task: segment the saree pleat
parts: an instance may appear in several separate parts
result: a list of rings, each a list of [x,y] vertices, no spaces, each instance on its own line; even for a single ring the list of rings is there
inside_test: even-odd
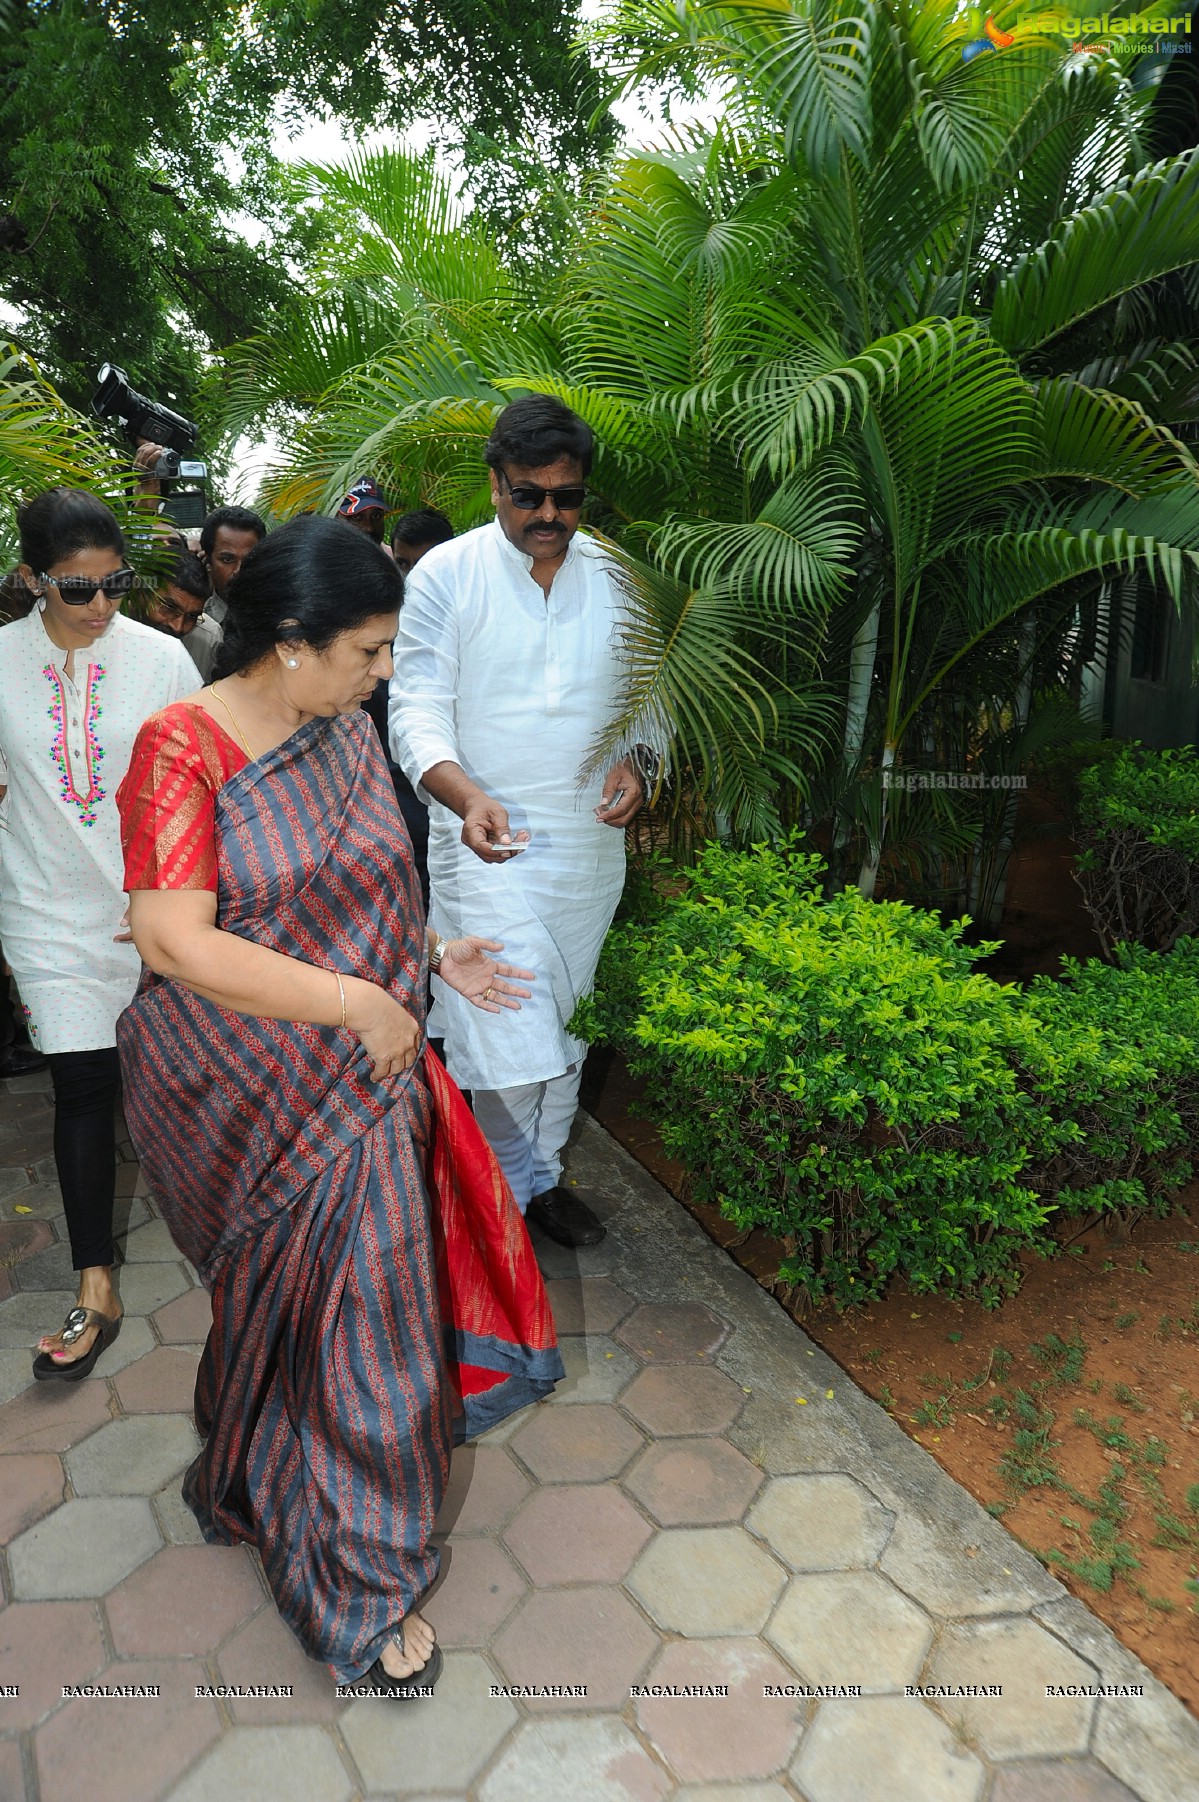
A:
[[[206,1443],[185,1477],[184,1494],[209,1542],[256,1544],[279,1610],[310,1653],[326,1659],[342,1681],[360,1677],[438,1573],[430,1535],[446,1484],[451,1444],[547,1392],[563,1373],[544,1289],[513,1199],[461,1096],[436,1064],[377,1083],[352,1032],[233,1014],[176,983],[148,975],[118,1026],[129,1130],[162,1217],[212,1293],[213,1322],[196,1385],[196,1421]],[[311,722],[275,751],[231,776],[217,794],[218,922],[225,929],[312,963],[379,982],[420,1019],[425,991],[424,929],[407,835],[372,727],[365,716]],[[121,805],[135,815],[138,758]]]

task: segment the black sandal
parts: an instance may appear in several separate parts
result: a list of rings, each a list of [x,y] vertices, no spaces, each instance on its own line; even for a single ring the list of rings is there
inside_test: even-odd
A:
[[[426,1696],[431,1692],[443,1669],[443,1659],[440,1645],[435,1641],[432,1651],[425,1665],[403,1678],[396,1678],[386,1671],[380,1658],[367,1671],[367,1679],[379,1693],[398,1700],[416,1700]],[[407,1657],[403,1622],[391,1636],[392,1642]]]
[[[120,1329],[123,1315],[112,1318],[103,1315],[96,1310],[78,1305],[68,1313],[61,1334],[64,1347],[72,1346],[90,1327],[99,1328],[91,1349],[81,1358],[67,1363],[57,1362],[49,1352],[38,1353],[33,1360],[33,1375],[36,1380],[73,1382],[81,1380],[89,1375],[101,1355],[114,1341]]]

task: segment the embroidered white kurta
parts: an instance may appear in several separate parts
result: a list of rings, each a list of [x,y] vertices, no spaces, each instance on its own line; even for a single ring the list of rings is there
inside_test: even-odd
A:
[[[112,1047],[117,1016],[130,1003],[142,967],[134,945],[114,943],[126,905],[122,851],[115,794],[129,764],[135,736],[146,717],[199,687],[196,667],[178,639],[116,614],[94,645],[74,651],[74,680],[66,675],[67,653],[51,641],[36,607],[27,617],[0,628],[0,778],[8,787],[0,813],[0,945],[17,981],[35,1046],[52,1053]]]
[[[589,990],[625,876],[624,833],[595,819],[603,788],[603,771],[579,788],[579,775],[597,734],[613,714],[619,690],[622,595],[596,542],[577,532],[547,596],[531,575],[532,563],[493,522],[428,552],[407,578],[388,713],[393,752],[430,807],[430,924],[442,935],[478,934],[502,941],[502,959],[537,972],[532,996],[517,1012],[488,1013],[437,983],[429,1033],[445,1038],[449,1071],[463,1088],[505,1088],[559,1077],[585,1055],[586,1046],[566,1030],[578,998]],[[443,760],[457,762],[484,791],[507,807],[512,832],[530,831],[531,848],[500,864],[487,865],[461,843],[462,820],[420,787],[420,777]]]

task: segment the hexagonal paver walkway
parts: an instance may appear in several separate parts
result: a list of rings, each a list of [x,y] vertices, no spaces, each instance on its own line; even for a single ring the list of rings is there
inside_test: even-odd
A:
[[[30,1386],[28,1341],[62,1314],[71,1273],[49,1151],[49,1083],[35,1075],[0,1087],[0,1802],[452,1802],[1180,1802],[1199,1795],[1199,1726],[1150,1674],[836,1368],[595,1123],[580,1117],[568,1172],[593,1195],[610,1231],[601,1247],[577,1253],[539,1242],[568,1372],[556,1395],[457,1453],[440,1517],[443,1571],[426,1607],[445,1648],[445,1671],[431,1702],[345,1701],[280,1621],[249,1551],[203,1546],[178,1484],[196,1446],[189,1401],[211,1309],[146,1198],[127,1142],[117,1175],[127,1324],[93,1376],[73,1388]]]

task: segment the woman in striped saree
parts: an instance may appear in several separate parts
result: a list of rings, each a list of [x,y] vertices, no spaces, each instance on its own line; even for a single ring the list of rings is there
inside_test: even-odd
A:
[[[472,1435],[550,1389],[562,1372],[544,1289],[512,1197],[463,1100],[422,1042],[428,966],[481,1009],[517,1008],[532,974],[494,960],[502,946],[478,939],[428,943],[405,829],[373,725],[359,703],[389,671],[403,579],[372,541],[332,519],[294,520],[252,551],[234,585],[216,682],[146,721],[120,794],[132,932],[147,972],[118,1029],[128,1124],[152,1193],[176,1241],[211,1290],[214,1320],[197,1379],[195,1415],[206,1444],[185,1478],[184,1494],[209,1542],[255,1544],[282,1616],[343,1683],[365,1677],[391,1695],[428,1694],[442,1661],[431,1630],[415,1610],[439,1568],[430,1536],[445,1484],[452,1438]]]

